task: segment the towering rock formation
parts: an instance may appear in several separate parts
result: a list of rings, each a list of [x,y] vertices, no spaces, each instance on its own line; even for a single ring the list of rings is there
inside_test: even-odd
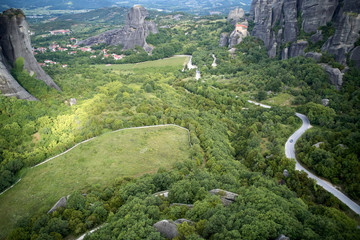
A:
[[[239,44],[243,39],[244,38],[249,35],[248,31],[247,30],[248,26],[248,22],[244,19],[245,15],[244,10],[240,8],[237,8],[229,12],[227,19],[231,24],[235,26],[235,28],[233,32],[229,34],[230,33],[221,33],[220,37],[219,46],[223,47],[224,46],[228,46],[231,48],[235,45]]]
[[[273,57],[280,55],[283,59],[300,55],[305,55],[304,50],[308,45],[308,41],[315,43],[319,41],[325,41],[321,49],[323,52],[327,52],[335,55],[337,61],[343,64],[346,64],[346,54],[350,52],[354,48],[354,44],[359,37],[360,25],[360,1],[356,0],[253,0],[250,12],[255,24],[252,35],[261,39],[264,43],[268,51],[268,56]],[[327,39],[323,39],[322,31],[318,31],[319,27],[325,26],[331,22],[335,28],[334,34]],[[304,32],[302,39],[298,39],[301,32]]]
[[[78,43],[80,44],[89,45],[93,45],[99,43],[105,43],[111,45],[123,45],[123,49],[130,49],[139,46],[143,47],[145,51],[151,51],[152,49],[146,42],[146,38],[149,33],[158,33],[158,30],[154,22],[145,20],[148,15],[147,11],[144,7],[140,6],[133,6],[127,15],[126,22],[122,29],[116,29],[108,31],[96,36],[87,39]]]
[[[33,54],[29,34],[29,28],[23,12],[19,9],[9,9],[0,14],[0,35],[1,69],[2,77],[1,90],[3,94],[16,96],[19,98],[31,100],[35,100],[35,98],[30,95],[15,81],[11,76],[9,70],[14,66],[15,60],[19,57],[24,57],[24,68],[31,74],[36,74],[35,77],[40,80],[44,81],[47,85],[58,90],[61,90],[56,84],[44,71],[38,64]]]

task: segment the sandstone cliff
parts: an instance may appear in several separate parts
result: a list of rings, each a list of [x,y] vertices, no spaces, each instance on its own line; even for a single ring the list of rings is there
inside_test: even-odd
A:
[[[251,35],[262,39],[268,51],[268,56],[273,57],[280,56],[284,59],[305,54],[305,50],[310,43],[314,44],[320,41],[324,41],[320,50],[335,55],[335,60],[343,64],[346,64],[346,55],[354,49],[354,43],[359,39],[360,23],[360,1],[356,0],[253,0],[250,12],[250,15],[254,21],[255,25]],[[325,40],[321,31],[319,31],[319,27],[335,28],[332,35]]]
[[[123,49],[130,49],[139,46],[143,47],[145,51],[151,51],[152,49],[146,42],[146,38],[149,33],[158,33],[158,30],[154,22],[145,20],[148,15],[147,10],[141,6],[133,6],[127,15],[126,21],[124,27],[121,29],[116,29],[108,31],[96,36],[87,39],[79,42],[79,44],[82,44],[90,46],[99,43],[105,43],[111,45],[123,45]]]
[[[33,100],[36,98],[30,97],[23,92],[27,93],[23,88],[19,88],[20,85],[11,77],[9,71],[14,65],[15,60],[19,57],[23,57],[25,61],[24,64],[24,68],[31,74],[36,74],[36,78],[45,82],[49,86],[59,90],[61,89],[56,84],[44,71],[38,64],[33,54],[29,34],[29,28],[23,12],[19,9],[9,9],[0,14],[0,43],[2,68],[1,72],[3,77],[1,85],[1,90],[3,94],[8,95],[8,94],[16,96],[19,98]]]
[[[229,34],[230,33],[221,33],[220,37],[219,46],[224,47],[222,46],[227,46],[231,48],[235,45],[239,44],[243,39],[244,38],[249,35],[248,31],[247,30],[248,26],[248,22],[244,19],[245,15],[244,10],[240,8],[234,8],[236,9],[230,11],[228,15],[227,19],[231,24],[235,26],[235,27],[234,31]]]

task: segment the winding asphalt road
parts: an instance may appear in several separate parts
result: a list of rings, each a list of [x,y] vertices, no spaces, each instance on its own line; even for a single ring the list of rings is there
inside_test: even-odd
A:
[[[303,171],[307,173],[308,177],[315,180],[317,185],[321,185],[324,189],[332,194],[356,213],[360,215],[360,206],[353,201],[341,192],[333,185],[329,182],[322,179],[318,177],[309,171],[300,164],[296,158],[295,153],[295,146],[296,142],[307,129],[311,128],[310,122],[308,118],[304,115],[296,112],[296,116],[302,120],[302,125],[294,134],[290,136],[285,145],[285,154],[287,158],[293,159],[296,161],[296,165],[295,169],[299,171]],[[266,105],[258,103],[248,100],[248,102],[266,108],[271,108],[271,106]]]

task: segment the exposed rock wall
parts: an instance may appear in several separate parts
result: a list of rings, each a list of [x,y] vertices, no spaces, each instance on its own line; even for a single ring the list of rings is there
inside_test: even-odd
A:
[[[300,32],[302,31],[306,34],[314,33],[309,40],[316,42],[322,40],[326,41],[321,50],[335,55],[337,61],[343,64],[346,64],[346,55],[354,48],[354,44],[359,37],[360,25],[360,1],[356,0],[260,0],[253,0],[250,12],[250,15],[254,21],[255,25],[252,35],[262,40],[267,48],[269,57],[275,57],[280,54],[283,59],[300,55],[304,55],[303,49],[304,43],[301,46],[292,44],[299,39]],[[323,39],[322,31],[318,31],[319,27],[324,26],[329,22],[333,22],[335,28],[335,32],[329,39]],[[292,43],[288,49],[282,47],[286,43]]]
[[[236,8],[236,9],[230,11],[227,20],[236,28],[230,34],[228,33],[221,33],[219,42],[219,46],[222,47],[227,46],[231,48],[235,45],[239,44],[245,37],[249,35],[249,33],[247,30],[248,26],[248,22],[246,21],[244,17],[245,17],[244,10],[240,8]]]
[[[117,29],[111,30],[96,36],[91,37],[85,40],[79,42],[79,44],[89,45],[93,45],[99,43],[105,43],[111,45],[123,45],[123,49],[130,49],[139,46],[143,47],[145,51],[151,51],[153,48],[146,43],[146,37],[151,33],[158,34],[158,30],[154,22],[145,20],[148,15],[147,10],[141,6],[135,6],[131,8],[126,18],[126,23],[122,29]]]
[[[54,88],[60,91],[60,89],[52,79],[44,71],[39,65],[34,56],[32,50],[29,34],[29,28],[24,15],[22,11],[18,9],[9,9],[0,14],[0,45],[2,49],[2,53],[4,58],[2,63],[6,62],[4,65],[9,69],[14,66],[15,60],[19,57],[23,57],[25,61],[24,64],[24,68],[28,70],[28,72],[32,72],[36,73],[36,78],[45,82],[49,86]]]
[[[20,85],[13,77],[10,73],[8,69],[9,68],[5,66],[6,62],[6,61],[3,55],[0,46],[0,90],[2,94],[2,95],[10,97],[14,96],[20,99],[31,100],[31,101],[38,100],[30,94],[22,87]]]

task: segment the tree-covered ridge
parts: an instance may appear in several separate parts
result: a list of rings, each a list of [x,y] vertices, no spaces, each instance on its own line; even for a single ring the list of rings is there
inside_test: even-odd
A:
[[[218,239],[273,239],[282,233],[293,239],[358,239],[359,233],[355,228],[357,223],[344,214],[351,216],[349,210],[334,197],[317,186],[303,174],[294,170],[294,163],[284,156],[283,147],[286,140],[299,125],[293,106],[302,105],[299,109],[306,114],[313,113],[311,120],[316,124],[325,123],[324,127],[332,129],[328,122],[340,125],[353,123],[355,133],[358,120],[354,117],[349,121],[348,116],[356,116],[358,77],[350,71],[346,77],[353,76],[342,92],[337,92],[328,82],[326,75],[319,66],[309,59],[297,58],[284,61],[269,60],[262,43],[250,37],[237,47],[237,52],[233,56],[225,49],[217,47],[218,30],[212,27],[213,19],[207,21],[194,23],[185,22],[176,28],[163,31],[159,38],[152,36],[153,44],[179,43],[182,53],[192,53],[194,61],[200,68],[203,78],[199,81],[193,81],[194,70],[181,73],[181,67],[164,72],[145,69],[135,72],[122,72],[92,65],[75,56],[67,69],[56,66],[48,67],[47,71],[63,89],[63,93],[55,93],[44,85],[35,85],[33,79],[23,72],[14,73],[23,85],[39,98],[41,102],[25,102],[1,96],[1,183],[4,188],[21,176],[20,170],[39,162],[66,149],[83,140],[111,130],[128,127],[170,123],[175,123],[189,129],[193,146],[191,152],[193,159],[175,165],[172,171],[159,170],[156,174],[143,176],[136,179],[127,178],[114,180],[113,186],[94,186],[87,189],[87,198],[78,193],[72,193],[72,203],[50,215],[40,212],[33,216],[24,217],[17,224],[18,228],[9,235],[10,239],[18,237],[40,239],[52,239],[65,237],[71,234],[77,235],[105,222],[105,226],[89,238],[104,239],[111,235],[121,239],[135,239],[145,237],[160,239],[159,235],[151,225],[159,220],[185,217],[195,222],[192,226],[182,225],[179,230],[183,237],[191,239],[207,238]],[[281,93],[290,94],[294,99],[290,106],[262,109],[246,103],[249,98],[271,99]],[[218,196],[211,196],[208,191],[215,188],[220,188],[240,194],[237,200],[228,207],[223,207]],[[170,190],[168,199],[155,198],[152,194],[165,189]],[[175,202],[195,204],[193,209],[168,205]],[[319,106],[323,97],[332,99],[330,107]],[[213,52],[219,61],[216,68],[210,67]],[[65,102],[74,97],[78,103],[70,108]],[[347,112],[341,113],[335,106],[351,106]],[[182,42],[186,32],[192,42]],[[317,111],[328,113],[318,118]],[[283,173],[286,168],[291,176],[285,177]],[[350,176],[358,174],[355,170]]]

